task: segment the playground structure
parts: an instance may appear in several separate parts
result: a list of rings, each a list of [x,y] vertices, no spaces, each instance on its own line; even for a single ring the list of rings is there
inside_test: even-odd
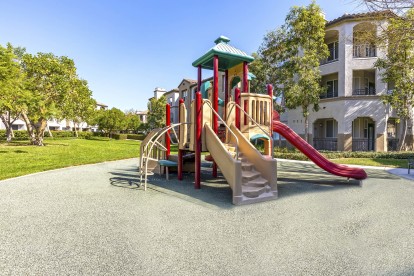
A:
[[[166,128],[153,130],[141,144],[141,152],[140,165],[141,179],[146,190],[147,176],[158,166],[165,167],[167,176],[169,167],[177,167],[177,177],[181,181],[185,164],[184,160],[188,153],[194,153],[194,162],[186,165],[194,168],[195,188],[199,189],[201,185],[201,152],[209,152],[213,162],[212,171],[213,177],[217,177],[217,172],[219,168],[232,190],[233,198],[232,203],[238,205],[259,202],[278,198],[277,183],[277,163],[273,156],[273,144],[272,133],[276,132],[283,136],[317,165],[328,172],[339,176],[361,180],[367,177],[364,170],[336,164],[329,161],[291,129],[279,121],[279,114],[273,110],[273,91],[272,86],[268,85],[266,94],[251,93],[248,78],[248,63],[254,59],[242,51],[228,44],[229,39],[222,36],[215,41],[216,45],[192,64],[198,68],[198,82],[197,91],[189,109],[181,98],[179,106],[179,124],[170,125],[170,105],[166,106]],[[213,69],[213,87],[202,87],[202,69]],[[218,98],[218,71],[225,71],[225,83],[224,100]],[[176,137],[179,150],[177,158],[170,155],[171,134]],[[264,153],[259,152],[251,142],[258,139],[262,140],[264,145]],[[187,123],[187,112],[191,112]],[[241,80],[241,84],[233,80]],[[223,106],[219,109],[219,103]]]

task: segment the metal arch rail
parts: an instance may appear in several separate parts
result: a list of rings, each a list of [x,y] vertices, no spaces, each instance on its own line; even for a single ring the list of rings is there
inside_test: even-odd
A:
[[[144,189],[146,192],[147,186],[148,162],[149,158],[149,153],[151,153],[155,146],[163,151],[167,151],[166,150],[165,146],[161,143],[160,144],[159,140],[167,131],[171,129],[175,132],[174,128],[181,125],[188,124],[190,123],[177,123],[163,128],[158,131],[146,144],[143,149],[143,152],[140,153],[140,185],[142,182],[142,178],[144,174]],[[143,173],[143,170],[144,165],[145,163],[145,169]]]

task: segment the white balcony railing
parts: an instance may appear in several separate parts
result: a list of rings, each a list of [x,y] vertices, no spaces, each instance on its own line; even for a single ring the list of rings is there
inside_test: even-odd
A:
[[[361,44],[357,45],[354,45],[353,48],[353,57],[355,58],[359,58],[376,57],[377,55],[376,46],[371,44]]]

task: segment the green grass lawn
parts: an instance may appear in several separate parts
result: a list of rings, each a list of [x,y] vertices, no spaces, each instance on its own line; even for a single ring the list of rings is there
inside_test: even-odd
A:
[[[44,147],[30,146],[27,141],[21,142],[15,142],[8,144],[4,142],[0,142],[0,180],[13,177],[59,168],[106,161],[124,159],[128,158],[139,157],[139,149],[140,141],[126,140],[119,140],[97,139],[90,140],[78,139],[47,139]]]
[[[369,158],[342,158],[340,159],[332,159],[333,162],[341,164],[351,164],[355,165],[374,166],[389,167],[406,168],[408,167],[407,162],[407,160],[401,159],[391,159]]]

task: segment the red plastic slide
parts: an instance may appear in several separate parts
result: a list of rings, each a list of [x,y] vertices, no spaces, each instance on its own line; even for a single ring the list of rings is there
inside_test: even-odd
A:
[[[279,121],[279,115],[275,110],[273,113],[273,131],[278,133],[284,137],[293,145],[303,153],[317,165],[321,168],[330,173],[339,176],[360,180],[367,179],[367,174],[363,169],[359,168],[352,168],[344,165],[340,165],[332,162],[327,159],[323,156],[320,153],[304,140],[296,133],[286,125]]]

